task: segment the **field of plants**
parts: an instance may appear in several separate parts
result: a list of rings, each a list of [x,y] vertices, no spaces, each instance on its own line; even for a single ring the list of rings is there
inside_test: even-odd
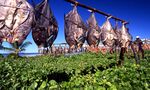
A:
[[[136,65],[133,56],[126,55],[125,61],[123,66],[118,67],[116,64],[116,54],[108,54],[104,55],[100,53],[97,54],[93,53],[85,53],[78,55],[70,56],[66,57],[62,55],[63,56],[56,56],[58,57],[47,55],[48,56],[25,57],[15,59],[12,57],[4,58],[0,57],[0,90],[54,90],[149,90],[150,88],[150,51],[146,51],[145,54],[145,59],[141,59],[140,65]]]

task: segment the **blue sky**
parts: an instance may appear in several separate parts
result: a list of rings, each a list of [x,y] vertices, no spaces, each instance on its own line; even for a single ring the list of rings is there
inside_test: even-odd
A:
[[[130,33],[131,33],[134,38],[138,35],[139,36],[142,38],[149,38],[150,40],[150,0],[76,0],[79,2],[105,12],[113,15],[117,17],[125,20],[130,22],[130,24],[128,25]],[[60,43],[65,42],[64,33],[64,14],[68,13],[73,8],[70,3],[66,2],[63,0],[50,0],[50,6],[58,22],[59,26],[59,32],[57,38],[54,43]],[[30,33],[25,41],[31,41],[32,43],[33,44],[29,46],[25,52],[37,52],[37,47],[33,41],[31,33]],[[85,23],[88,18],[89,18],[90,14],[87,9],[86,9],[79,7],[78,6],[78,11],[82,18]],[[106,18],[102,15],[96,13],[96,18],[100,26],[105,22]],[[2,44],[9,47],[9,44],[5,42]],[[111,20],[112,25],[114,25],[114,20]],[[35,0],[37,3],[41,1],[42,0]],[[0,51],[0,52],[4,52],[5,51]],[[28,0],[29,2],[32,0]]]

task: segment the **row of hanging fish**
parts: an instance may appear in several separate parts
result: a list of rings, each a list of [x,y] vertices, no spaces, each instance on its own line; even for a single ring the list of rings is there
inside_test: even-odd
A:
[[[24,41],[31,30],[31,28],[30,30],[32,24],[33,18],[33,9],[31,5],[25,0],[0,0],[0,43],[3,43],[1,42],[6,41],[10,43],[13,43],[17,41],[19,45]]]
[[[32,33],[33,39],[39,48],[44,47],[44,48],[51,47],[57,36],[58,32],[58,24],[50,8],[48,0],[43,0],[37,5],[36,5],[34,9],[27,1],[23,0],[0,0],[0,11],[1,9],[0,16],[0,43],[4,41],[6,41],[10,43],[15,43],[13,42],[18,41],[19,45],[24,41],[31,30],[32,27]],[[87,43],[91,46],[98,46],[100,41],[106,46],[111,47],[115,45],[117,41],[121,43],[120,46],[125,47],[129,44],[132,38],[124,24],[122,26],[121,30],[116,29],[115,31],[109,20],[112,17],[108,17],[106,21],[102,26],[101,29],[99,26],[96,20],[94,13],[92,13],[86,24],[83,21],[80,15],[78,14],[76,5],[68,14],[66,14],[64,18],[65,22],[64,21],[65,34],[65,38],[70,47],[71,48],[75,49],[76,48],[81,48],[85,41],[87,40]]]
[[[121,29],[116,28],[116,29],[113,28],[109,20],[112,17],[108,17],[106,21],[102,26],[101,29],[99,26],[96,20],[94,13],[92,13],[90,17],[87,21],[87,24],[85,25],[81,18],[82,17],[78,14],[76,6],[74,6],[73,10],[72,10],[67,14],[65,16],[65,36],[66,40],[70,47],[71,48],[78,48],[79,45],[82,46],[86,39],[87,41],[87,43],[91,46],[98,46],[100,41],[102,41],[102,42],[105,46],[112,47],[116,45],[123,47],[128,46],[130,42],[132,39],[132,38],[126,27],[124,23],[123,24]]]

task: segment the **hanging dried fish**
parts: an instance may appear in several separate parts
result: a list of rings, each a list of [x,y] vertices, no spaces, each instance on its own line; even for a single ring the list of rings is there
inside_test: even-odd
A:
[[[74,48],[78,47],[78,48],[82,47],[83,43],[84,44],[86,37],[86,33],[87,29],[79,14],[78,14],[76,6],[75,6],[72,11],[71,11],[67,14],[66,14],[64,18],[65,18],[65,38],[67,43],[69,44],[70,48]]]
[[[132,37],[127,28],[126,29],[124,22],[121,29],[121,47],[128,47],[131,41],[132,41]]]
[[[90,46],[94,46],[94,47],[99,45],[100,39],[100,32],[101,32],[100,28],[97,23],[94,13],[92,13],[92,15],[90,17],[87,22],[88,26],[87,40],[87,41]]]
[[[106,21],[101,28],[102,31],[101,36],[102,43],[106,46],[111,47],[113,47],[115,43],[115,41],[117,38],[117,36],[114,31],[111,25],[109,20],[110,18],[109,16]]]
[[[8,41],[9,43],[13,43],[17,41],[20,46],[22,43],[26,38],[28,34],[29,34],[33,19],[33,9],[31,5],[26,1],[24,0],[0,0],[0,12],[1,10],[0,15],[0,32],[1,32],[0,36],[2,39],[2,41]]]
[[[35,16],[34,23],[32,29],[32,35],[35,42],[38,46],[39,48],[44,47],[44,48],[51,47],[51,46],[55,40],[57,36],[58,32],[58,25],[56,20],[49,6],[48,0],[43,0],[41,3],[36,6],[35,11]]]

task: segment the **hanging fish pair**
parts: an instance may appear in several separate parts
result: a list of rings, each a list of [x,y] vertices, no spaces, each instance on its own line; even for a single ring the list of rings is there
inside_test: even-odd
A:
[[[86,26],[82,20],[80,16],[77,11],[77,7],[75,5],[73,9],[73,10],[69,12],[69,13],[65,15],[65,38],[67,43],[69,44],[70,48],[81,47],[82,47],[83,43],[84,45],[85,40],[87,40],[87,43],[91,46],[98,46],[100,39],[100,28],[97,23],[94,13],[92,13],[92,14],[88,20],[87,21],[87,28]]]
[[[45,47],[43,48],[51,47],[53,43],[57,36],[58,32],[58,25],[56,20],[49,6],[48,0],[43,0],[42,2],[35,7],[35,15],[34,22],[32,28],[32,33],[33,39],[38,46],[38,48],[40,48]]]
[[[6,41],[10,43],[18,42],[19,45],[21,45],[23,41],[24,41],[31,30],[31,28],[30,30],[32,24],[33,18],[33,9],[31,5],[25,0],[0,0],[0,12],[1,10],[0,15],[0,40],[1,42]]]
[[[77,10],[76,6],[74,6],[73,10],[69,12],[69,13],[65,15],[64,20],[65,18],[65,37],[66,41],[69,45],[71,49],[73,49],[82,47],[82,46],[84,43],[86,39],[86,34],[87,28],[81,18],[77,11]]]

